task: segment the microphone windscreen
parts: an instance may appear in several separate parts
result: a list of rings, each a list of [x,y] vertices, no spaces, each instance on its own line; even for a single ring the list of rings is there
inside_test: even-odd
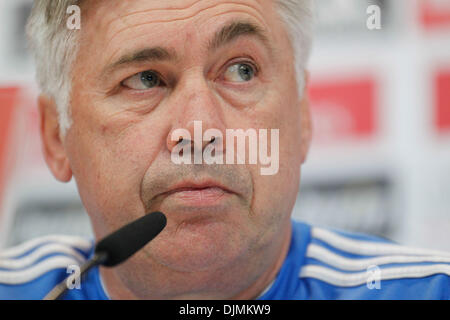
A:
[[[142,217],[124,226],[98,242],[95,249],[95,253],[106,253],[106,261],[100,264],[109,267],[113,267],[123,262],[143,247],[163,230],[167,222],[165,215],[160,212],[153,212]]]

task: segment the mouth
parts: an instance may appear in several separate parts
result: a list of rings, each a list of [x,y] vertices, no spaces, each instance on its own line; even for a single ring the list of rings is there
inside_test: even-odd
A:
[[[233,195],[234,192],[223,186],[215,182],[194,183],[190,182],[183,182],[174,186],[167,191],[161,194],[165,198],[184,206],[199,207],[206,207],[216,205],[223,201],[228,197]]]

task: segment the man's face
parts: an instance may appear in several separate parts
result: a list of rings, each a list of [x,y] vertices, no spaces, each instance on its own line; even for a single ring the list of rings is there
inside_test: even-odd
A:
[[[277,4],[273,1],[240,0],[228,1],[207,0],[147,1],[88,1],[83,8],[80,48],[72,75],[73,81],[71,107],[73,123],[63,143],[83,202],[92,220],[95,233],[98,238],[149,212],[162,211],[169,222],[161,234],[127,263],[150,266],[155,270],[169,269],[178,272],[214,272],[225,270],[243,259],[250,260],[288,234],[290,215],[298,191],[299,169],[303,158],[300,127],[301,111],[295,78],[293,54],[285,27],[277,13]],[[171,162],[171,152],[178,143],[171,138],[173,130],[185,128],[194,136],[194,121],[202,121],[203,132],[210,128],[218,129],[226,136],[225,129],[268,129],[270,153],[270,129],[279,129],[279,171],[273,175],[261,175],[260,164],[179,165]],[[264,265],[265,261],[255,261],[254,269]],[[236,147],[224,144],[224,149]]]

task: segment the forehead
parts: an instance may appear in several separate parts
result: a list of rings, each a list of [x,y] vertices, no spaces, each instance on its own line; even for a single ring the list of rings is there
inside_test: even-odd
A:
[[[210,35],[223,25],[231,20],[239,18],[256,24],[269,35],[270,40],[274,41],[280,31],[280,23],[276,8],[276,0],[236,0],[232,1],[220,0],[137,0],[131,1],[109,0],[84,2],[82,34],[89,46],[95,43],[101,45],[104,52],[116,52],[125,41],[129,45],[133,42],[149,42],[148,45],[156,45],[161,44],[178,46],[182,43],[188,43]]]
[[[118,26],[113,22],[118,22],[124,26],[128,26],[143,23],[148,23],[181,22],[185,21],[191,23],[202,23],[201,18],[209,13],[215,15],[236,12],[246,13],[252,15],[262,23],[266,20],[275,7],[276,0],[167,0],[163,1],[159,0],[135,0],[131,1],[115,0],[98,0],[82,2],[85,16],[88,20],[94,20],[97,27],[110,27]]]

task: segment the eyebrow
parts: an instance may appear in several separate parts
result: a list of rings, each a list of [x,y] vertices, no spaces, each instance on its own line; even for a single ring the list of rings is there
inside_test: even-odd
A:
[[[225,26],[215,33],[212,39],[208,44],[208,51],[214,51],[231,42],[241,36],[254,36],[264,43],[272,54],[273,50],[269,43],[267,35],[262,28],[252,22],[242,21],[234,21],[225,25]],[[177,56],[174,50],[171,50],[158,46],[143,49],[122,55],[117,61],[107,66],[102,74],[107,74],[120,67],[136,63],[143,62],[172,61],[177,59]]]
[[[209,43],[208,49],[211,51],[215,50],[231,42],[241,36],[253,36],[257,38],[265,44],[270,48],[269,42],[266,33],[262,28],[255,24],[251,22],[243,21],[234,21],[226,25],[215,34],[213,38]]]
[[[177,58],[175,53],[161,47],[154,47],[150,48],[145,48],[131,53],[127,53],[119,58],[117,61],[111,64],[105,68],[106,72],[111,71],[119,67],[135,63],[141,62],[164,61],[174,60]]]

